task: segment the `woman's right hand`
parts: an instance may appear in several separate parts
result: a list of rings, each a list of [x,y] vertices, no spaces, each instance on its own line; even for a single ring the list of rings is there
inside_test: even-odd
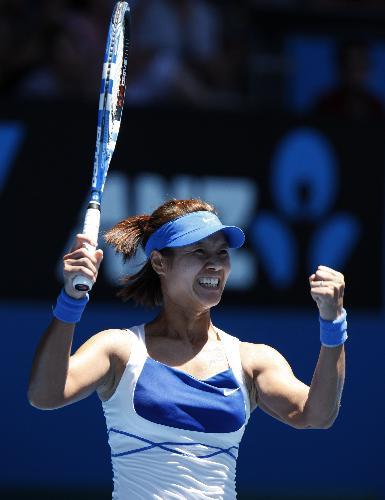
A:
[[[103,251],[100,249],[93,251],[86,248],[90,246],[96,249],[96,242],[93,242],[90,238],[83,234],[77,234],[74,244],[69,253],[63,257],[63,266],[64,288],[66,293],[77,300],[85,296],[87,292],[78,291],[73,286],[73,280],[75,276],[79,274],[88,278],[94,283],[96,282],[99,268],[103,258]]]

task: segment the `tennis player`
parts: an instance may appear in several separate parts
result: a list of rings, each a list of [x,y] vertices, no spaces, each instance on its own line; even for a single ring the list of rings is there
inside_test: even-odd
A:
[[[72,288],[72,278],[79,273],[96,280],[102,257],[100,249],[93,256],[84,247],[85,242],[96,244],[79,234],[70,253],[64,256],[64,286],[53,311],[54,318],[40,342],[34,359],[29,388],[29,400],[36,408],[47,409],[57,408],[79,401],[96,390],[102,402],[107,425],[114,477],[114,500],[147,499],[236,499],[235,478],[238,448],[251,412],[258,406],[270,415],[295,428],[329,429],[338,414],[344,379],[344,342],[347,337],[346,313],[343,307],[344,277],[338,272],[321,265],[310,277],[310,292],[319,309],[321,349],[310,387],[298,380],[282,355],[270,346],[244,342],[214,326],[209,311],[219,303],[230,271],[229,248],[239,248],[245,240],[241,228],[222,224],[211,205],[193,199],[168,201],[151,214],[131,217],[120,222],[106,234],[106,240],[126,259],[130,259],[142,245],[148,260],[137,274],[127,278],[120,294],[124,299],[148,306],[160,306],[160,312],[153,321],[121,330],[108,330],[95,334],[71,356],[71,346],[75,327],[89,298]]]

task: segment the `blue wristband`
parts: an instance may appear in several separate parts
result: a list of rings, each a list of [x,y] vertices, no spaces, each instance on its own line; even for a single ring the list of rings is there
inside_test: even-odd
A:
[[[71,297],[62,289],[57,299],[56,305],[53,309],[53,315],[58,319],[66,323],[76,323],[80,321],[83,312],[89,300],[89,294],[80,299],[75,299]]]
[[[347,333],[347,319],[346,321],[347,314],[344,308],[341,315],[333,321],[323,320],[320,316],[319,320],[320,324],[320,336],[321,344],[326,347],[336,347],[343,344],[346,340],[348,338]]]

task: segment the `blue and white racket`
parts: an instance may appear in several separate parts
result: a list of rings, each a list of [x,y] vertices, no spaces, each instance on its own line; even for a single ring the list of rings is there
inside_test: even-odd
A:
[[[91,196],[84,221],[83,234],[88,236],[97,243],[100,223],[100,215],[102,196],[110,161],[114,151],[120,127],[125,96],[128,53],[130,41],[130,9],[128,3],[124,1],[118,1],[115,5],[110,23],[103,68],[99,105],[96,146],[92,181]],[[81,275],[76,275],[73,280],[73,285],[76,290],[87,291],[92,288],[92,281]],[[94,247],[87,245],[87,249],[91,252],[95,251]]]

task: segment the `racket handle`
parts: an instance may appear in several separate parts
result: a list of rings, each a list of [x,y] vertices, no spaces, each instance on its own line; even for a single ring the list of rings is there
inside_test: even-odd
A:
[[[100,205],[92,201],[88,206],[85,218],[83,229],[83,234],[89,237],[94,241],[97,242],[100,224]],[[93,282],[88,278],[82,275],[76,275],[73,279],[73,286],[76,290],[80,291],[84,291],[88,292],[93,287]],[[85,244],[85,248],[91,253],[95,252],[96,248],[89,244]]]

